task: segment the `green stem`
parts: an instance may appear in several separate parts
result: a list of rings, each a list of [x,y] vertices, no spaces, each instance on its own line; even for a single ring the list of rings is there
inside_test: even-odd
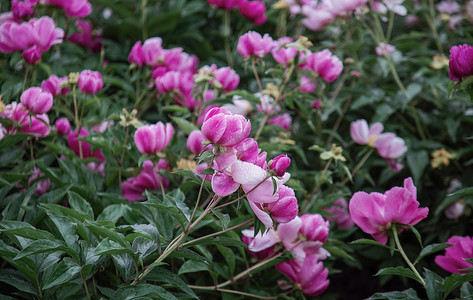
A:
[[[389,13],[389,18],[387,31],[386,36],[386,41],[389,42],[391,37],[393,27],[394,13],[395,12],[391,11]]]
[[[231,33],[230,20],[230,11],[225,9],[223,17],[224,25],[224,34],[223,32],[224,38],[224,44],[227,61],[228,64],[232,69],[234,64],[233,57],[230,45],[230,37]]]
[[[87,299],[90,300],[91,300],[91,298],[87,285],[86,279],[83,272],[82,271],[81,269],[80,273],[82,278],[83,284],[85,290],[87,295]]]
[[[242,223],[238,224],[234,226],[221,231],[217,232],[204,236],[198,238],[188,242],[182,244],[181,247],[185,247],[190,246],[198,241],[211,237],[219,235],[226,232],[231,231],[237,228],[244,226],[253,222],[253,218]]]
[[[263,90],[260,78],[257,71],[256,66],[256,59],[254,58],[252,58],[252,64],[251,62],[252,68],[252,70],[254,74],[255,78],[257,82],[258,88],[261,94],[263,91]]]
[[[425,287],[425,282],[418,272],[405,253],[400,243],[396,226],[392,226],[392,231],[393,235],[396,245],[397,248],[406,262],[410,268],[414,273],[424,287]]]
[[[414,119],[417,129],[422,140],[426,140],[426,137],[422,127],[422,125],[419,118],[417,111],[413,105],[409,105],[409,109],[410,109]]]
[[[251,297],[259,299],[276,299],[279,297],[275,296],[262,296],[254,294],[238,291],[234,290],[224,289],[218,288],[214,286],[204,286],[188,285],[191,289],[206,290],[218,291],[223,292],[236,294],[244,296]]]
[[[331,157],[327,162],[317,183],[310,195],[306,198],[306,202],[303,208],[301,209],[300,214],[302,214],[306,209],[311,200],[317,191],[320,185],[320,178],[324,177],[324,176],[328,169],[333,159]]]
[[[77,131],[77,137],[79,149],[79,156],[81,160],[83,157],[82,146],[82,142],[79,140],[80,136],[80,129],[79,110],[77,99],[76,90],[76,84],[74,84],[73,87],[73,98],[75,115],[74,118],[75,124]]]
[[[371,148],[363,157],[360,161],[355,167],[353,170],[352,175],[352,179],[355,175],[361,168],[363,166],[374,151],[374,148]],[[344,185],[348,182],[349,178],[347,176],[342,183],[342,185]]]

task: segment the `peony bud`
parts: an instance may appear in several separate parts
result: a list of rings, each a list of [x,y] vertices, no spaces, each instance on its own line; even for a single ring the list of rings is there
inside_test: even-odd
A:
[[[83,70],[79,75],[78,80],[79,91],[85,94],[90,94],[95,95],[97,92],[103,88],[103,82],[102,77],[100,73],[96,71],[87,70]]]
[[[61,118],[57,120],[56,119],[55,127],[57,131],[60,135],[67,136],[71,133],[72,129],[71,130],[71,125],[68,119],[66,118]]]
[[[275,172],[276,176],[280,177],[284,176],[285,173],[291,162],[290,158],[286,155],[280,155],[272,159],[269,163],[269,169]]]
[[[48,92],[44,92],[41,88],[37,87],[33,87],[24,91],[20,98],[21,100],[21,104],[27,108],[32,114],[40,114],[47,113],[51,108],[53,104],[53,96]]]
[[[163,150],[169,143],[172,137],[173,131],[173,126],[168,122],[165,126],[163,122],[159,122],[151,125],[145,125],[139,128],[135,133],[134,137],[134,141],[138,149],[141,153],[148,154],[154,154]]]

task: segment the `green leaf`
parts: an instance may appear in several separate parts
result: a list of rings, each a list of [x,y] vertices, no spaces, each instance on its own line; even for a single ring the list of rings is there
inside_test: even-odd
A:
[[[74,192],[70,191],[67,192],[68,197],[68,201],[72,209],[73,209],[79,212],[93,220],[94,218],[93,210],[90,204],[82,197],[78,194]]]
[[[440,276],[433,272],[425,268],[424,267],[425,275],[425,287],[427,295],[429,300],[442,300],[442,296],[444,293],[444,284],[443,280]]]
[[[407,156],[407,162],[413,176],[414,183],[418,183],[425,169],[429,164],[430,163],[429,154],[427,151],[423,150],[419,151],[408,151]]]
[[[410,288],[410,289],[402,291],[397,291],[382,293],[377,293],[367,299],[369,300],[421,300],[418,296],[416,291],[414,289]]]
[[[421,281],[419,279],[410,269],[400,266],[396,267],[392,267],[384,268],[378,271],[375,275],[375,276],[386,275],[396,275],[413,279],[419,282]]]
[[[461,300],[473,299],[473,287],[470,283],[466,282],[462,285],[461,290]]]
[[[47,240],[35,240],[30,243],[20,252],[17,255],[14,259],[17,260],[30,255],[41,253],[48,253],[52,252],[59,251],[65,252],[72,256],[77,257],[79,256],[78,253],[71,248],[59,243],[55,241]]]
[[[430,244],[423,248],[419,255],[414,262],[414,265],[424,257],[429,255],[443,250],[446,248],[452,246],[449,244],[442,243],[438,243],[436,244]]]
[[[101,214],[97,217],[97,221],[107,220],[112,221],[115,225],[121,217],[123,217],[125,210],[129,209],[129,207],[125,205],[121,204],[113,204],[106,207],[105,207]]]
[[[223,230],[227,229],[228,225],[230,221],[230,217],[228,214],[224,214],[217,210],[211,209],[212,212],[217,216],[220,221],[222,229]]]
[[[419,232],[416,228],[409,224],[406,225],[409,227],[416,237],[421,247],[423,247],[422,240],[422,238]]]
[[[33,294],[39,297],[38,291],[34,284],[30,280],[30,279],[20,272],[16,270],[8,269],[0,269],[0,281],[8,284],[26,293]]]
[[[23,134],[17,133],[19,134],[13,134],[15,135],[9,134],[5,135],[0,141],[0,150],[10,147],[22,141],[26,141],[27,137],[32,136],[28,134]]]
[[[159,268],[154,268],[145,278],[148,280],[168,283],[174,285],[182,290],[182,291],[196,299],[199,299],[196,295],[179,276],[165,269]]]
[[[473,195],[473,187],[469,187],[457,191],[453,193],[446,195],[449,197],[460,196]]]
[[[352,261],[356,261],[356,259],[352,257],[352,256],[342,249],[338,247],[326,244],[324,244],[323,248],[327,250],[332,255],[345,258],[350,260]]]
[[[118,243],[111,240],[107,237],[99,243],[96,248],[94,252],[95,255],[112,254],[118,254],[125,253],[134,254],[133,250],[122,246]]]
[[[68,218],[50,210],[46,210],[46,213],[53,222],[55,226],[60,234],[62,238],[66,243],[66,245],[77,251],[79,250],[77,230],[77,225],[71,222]]]
[[[171,116],[170,118],[177,124],[179,128],[180,128],[188,135],[194,130],[198,130],[198,129],[194,124],[190,122],[185,119],[179,117]]]
[[[392,247],[390,247],[376,241],[368,239],[360,239],[353,241],[348,244],[357,245],[371,245],[383,247],[389,249],[393,251],[398,251],[398,250]]]
[[[216,246],[224,258],[230,270],[230,274],[233,278],[233,276],[235,269],[235,259],[236,261],[235,255],[233,252],[230,248],[219,245]]]
[[[207,271],[209,267],[208,264],[202,261],[191,260],[187,260],[181,267],[178,272],[178,275],[181,275],[187,273],[192,273],[202,271]]]
[[[128,248],[128,249],[132,250],[130,243],[124,238],[123,234],[117,232],[105,226],[101,225],[96,222],[86,221],[85,226],[95,234],[103,238],[108,238],[113,241],[117,243],[124,248]]]
[[[66,257],[59,263],[52,273],[52,274],[45,278],[43,289],[47,289],[56,286],[60,285],[69,281],[77,275],[81,271],[81,267],[72,259]]]
[[[44,239],[44,240],[48,239],[50,240],[54,239],[53,235],[46,231],[35,228],[29,224],[24,222],[8,220],[2,220],[0,223],[0,232],[7,234],[12,234],[26,238],[34,240]]]
[[[166,194],[166,199],[170,200],[170,201],[175,203],[176,206],[188,222],[190,221],[191,212],[187,205],[185,203],[185,196],[183,192],[179,189],[177,189]]]
[[[138,236],[133,240],[132,247],[135,254],[139,255],[139,257],[143,260],[147,257],[155,252],[158,248],[157,244],[154,241],[144,237],[140,236]]]
[[[148,284],[142,283],[135,285],[130,285],[120,288],[111,295],[110,299],[119,300],[149,299],[156,299],[177,300],[177,298],[163,288],[159,286]]]
[[[469,281],[473,280],[473,273],[462,274],[456,273],[454,273],[448,277],[445,278],[444,283],[443,285],[445,290],[444,295],[444,299],[446,299],[448,295],[461,285]]]

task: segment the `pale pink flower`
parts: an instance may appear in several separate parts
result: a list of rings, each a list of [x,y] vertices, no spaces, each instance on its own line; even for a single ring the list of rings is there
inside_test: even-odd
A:
[[[202,153],[204,148],[206,148],[206,150],[211,150],[213,146],[209,145],[206,146],[202,143],[208,142],[208,141],[205,137],[200,130],[193,130],[189,135],[186,144],[188,150],[196,155],[198,155]]]
[[[45,4],[53,5],[59,7],[65,11],[67,17],[72,18],[72,17],[81,18],[88,16],[92,12],[92,7],[88,0],[45,0]]]
[[[257,111],[265,114],[272,115],[277,112],[281,112],[281,107],[277,104],[274,108],[273,106],[274,102],[274,98],[267,94],[256,93],[255,96],[259,98],[260,100],[260,104],[257,104]]]
[[[336,200],[335,200],[332,206],[323,210],[327,212],[333,215],[334,216],[327,216],[326,218],[327,220],[335,222],[340,229],[347,229],[351,228],[355,225],[354,224],[352,220],[348,211],[348,206],[347,202],[344,198],[340,198]]]
[[[374,146],[377,150],[379,155],[384,158],[389,159],[396,159],[400,157],[407,151],[407,147],[403,139],[399,137],[392,133],[383,133],[378,136],[374,142]]]
[[[279,243],[279,238],[277,234],[274,229],[270,229],[264,232],[259,232],[254,236],[254,228],[242,230],[242,241],[248,246],[247,250],[249,254],[260,259],[265,259],[269,257],[274,253],[274,249],[277,243]]]
[[[301,7],[301,13],[306,17],[301,20],[302,24],[310,30],[314,31],[318,31],[320,30],[333,20],[335,19],[336,15],[327,8],[325,7],[311,7],[307,5]]]
[[[227,109],[230,113],[235,114],[239,114],[243,116],[245,116],[250,112],[253,110],[252,106],[250,102],[235,94],[232,98],[232,103],[223,105],[223,107]]]
[[[378,122],[374,123],[368,127],[368,123],[364,119],[360,119],[351,123],[350,128],[350,134],[352,139],[357,143],[363,145],[368,145],[373,147],[375,142],[378,137],[382,132],[384,128],[383,124]]]
[[[395,46],[389,44],[383,43],[385,42],[380,42],[378,46],[375,49],[376,54],[381,57],[386,56],[387,56],[391,53],[396,50]]]
[[[300,82],[300,86],[299,90],[304,93],[312,93],[316,88],[316,84],[312,81],[306,76],[302,76]]]
[[[34,192],[36,195],[40,196],[46,192],[47,192],[50,186],[50,179],[48,178],[40,180],[36,180],[39,178],[45,175],[38,169],[39,168],[34,167],[32,176],[28,179],[28,185],[30,185],[33,183],[37,183],[37,187]]]
[[[450,219],[456,219],[463,215],[464,211],[465,205],[462,200],[460,200],[455,202],[446,208],[444,211],[445,216]]]
[[[214,144],[221,145],[221,146],[230,147],[235,145],[247,138],[251,130],[251,123],[242,116],[240,115],[233,115],[224,108],[212,108],[207,114],[203,122],[201,130],[205,137]]]
[[[436,8],[439,12],[449,14],[451,15],[460,11],[460,7],[458,3],[454,1],[447,1],[445,0],[440,2],[435,5]]]
[[[387,231],[389,231],[394,223],[405,225],[415,225],[427,216],[429,210],[427,207],[419,208],[419,203],[417,200],[417,190],[413,183],[411,177],[404,179],[404,187],[394,187],[387,191],[383,194],[375,192],[368,194],[364,192],[358,192],[354,194],[349,203],[349,209],[352,220],[366,233],[371,234],[374,239],[382,244],[386,244],[388,238]]]
[[[228,67],[224,67],[216,70],[214,74],[213,84],[216,88],[221,89],[227,93],[233,91],[238,85],[240,81],[240,78],[238,74],[232,68]]]
[[[298,52],[298,50],[294,47],[289,46],[289,47],[285,45],[293,42],[292,38],[288,37],[283,37],[274,42],[274,47],[271,52],[273,57],[278,63],[282,64],[286,64],[293,61]]]
[[[315,52],[310,54],[306,56],[306,60],[301,66],[304,70],[308,70],[313,72],[319,75],[324,81],[328,82],[332,82],[339,77],[343,68],[343,64],[339,58],[331,53],[328,49],[326,49],[320,52]]]
[[[154,37],[148,39],[144,41],[142,48],[143,63],[148,65],[153,66],[157,64],[160,57],[162,57],[163,50],[162,45],[162,39],[158,37]]]
[[[285,114],[278,115],[273,117],[268,120],[268,124],[274,125],[279,127],[287,131],[289,131],[291,130],[292,122],[292,117],[287,113],[283,113]]]

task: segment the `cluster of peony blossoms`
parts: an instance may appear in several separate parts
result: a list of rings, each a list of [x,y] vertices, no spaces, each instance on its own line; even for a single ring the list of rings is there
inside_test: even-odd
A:
[[[265,14],[266,14],[266,7],[264,1],[250,0],[207,0],[207,2],[213,6],[217,7],[221,9],[228,10],[235,8],[237,8],[242,16],[252,22],[256,25],[260,25],[266,22],[267,18]]]
[[[242,239],[244,243],[248,245],[248,250],[251,255],[261,259],[266,259],[274,256],[276,252],[284,249],[293,253],[295,257],[294,259],[280,263],[276,267],[279,271],[289,278],[292,283],[297,285],[304,293],[310,296],[315,296],[321,294],[329,286],[328,271],[323,265],[322,261],[330,254],[322,247],[327,239],[329,232],[329,222],[323,219],[322,215],[316,214],[305,214],[292,220],[292,221],[278,225],[277,230],[271,229],[263,233],[258,233],[255,237],[253,229],[247,229],[242,231]],[[284,289],[290,288],[292,284],[285,282],[281,282],[280,287]]]
[[[339,58],[331,53],[328,49],[318,52],[312,52],[309,50],[299,51],[294,43],[299,43],[299,41],[293,43],[291,37],[283,37],[275,41],[267,34],[262,35],[257,32],[249,31],[241,36],[238,41],[237,50],[244,59],[263,59],[266,54],[271,53],[275,61],[281,64],[287,65],[294,62],[296,55],[299,54],[299,64],[296,66],[302,71],[306,71],[311,77],[320,77],[327,82],[332,82],[339,77],[343,69],[343,64]],[[308,78],[303,76],[301,80],[305,87],[309,83]],[[315,85],[311,85],[309,89],[302,92],[311,92],[315,89]]]
[[[402,169],[403,165],[394,161],[402,156],[407,150],[407,148],[403,139],[390,132],[383,133],[384,126],[381,123],[377,122],[369,126],[366,120],[360,119],[351,123],[350,130],[351,139],[361,145],[367,145],[376,148],[380,156],[388,160],[393,170],[398,170]]]
[[[20,23],[13,21],[7,21],[0,26],[0,52],[7,53],[18,51],[22,51],[22,57],[27,63],[32,65],[41,60],[41,54],[49,50],[53,45],[62,43],[64,33],[61,28],[57,28],[52,18],[45,16],[38,19],[33,18],[26,22]]]
[[[451,236],[445,243],[453,245],[447,248],[444,255],[439,255],[435,257],[435,262],[442,268],[447,271],[452,273],[456,273],[465,274],[471,272],[463,269],[469,269],[473,268],[473,263],[467,261],[464,259],[473,259],[473,237],[467,236]]]
[[[310,30],[314,31],[318,31],[337,18],[341,18],[345,17],[362,6],[366,4],[369,0],[325,0],[321,1],[311,0],[300,1],[296,0],[282,0],[283,4],[281,7],[286,8],[290,11],[291,16],[302,15],[303,17],[301,23]]]
[[[428,216],[429,209],[426,207],[419,208],[420,203],[417,200],[417,190],[413,183],[412,178],[405,178],[403,187],[394,187],[382,194],[377,192],[373,192],[369,194],[365,192],[356,192],[352,197],[349,203],[349,209],[352,220],[358,226],[366,233],[370,234],[378,243],[387,244],[389,232],[394,224],[401,224],[397,229],[400,233],[407,225],[415,225]]]

